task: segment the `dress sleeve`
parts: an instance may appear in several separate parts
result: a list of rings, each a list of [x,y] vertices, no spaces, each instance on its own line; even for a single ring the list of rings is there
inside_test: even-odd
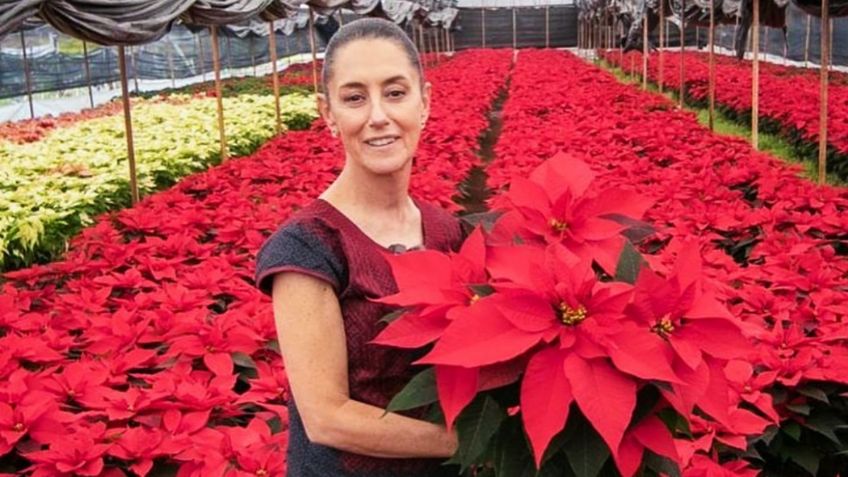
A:
[[[347,281],[346,268],[339,249],[338,240],[334,240],[332,232],[314,224],[295,221],[284,226],[267,239],[258,253],[255,274],[255,284],[266,295],[271,295],[274,275],[283,272],[299,272],[326,281],[333,287],[336,294],[340,294]]]

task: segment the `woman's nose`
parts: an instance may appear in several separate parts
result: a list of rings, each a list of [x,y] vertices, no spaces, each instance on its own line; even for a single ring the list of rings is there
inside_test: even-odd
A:
[[[380,100],[371,102],[371,107],[369,119],[369,125],[372,127],[382,127],[388,123],[388,117]]]

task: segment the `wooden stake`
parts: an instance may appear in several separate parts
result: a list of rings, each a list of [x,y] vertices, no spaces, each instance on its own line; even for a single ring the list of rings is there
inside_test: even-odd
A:
[[[314,27],[314,12],[311,6],[309,8],[309,38],[312,57],[313,83],[314,91],[315,95],[319,93],[318,84],[317,55]]]
[[[685,65],[684,61],[685,49],[685,0],[681,0],[680,25],[680,77],[679,100],[679,107],[683,108],[685,101],[685,93],[686,89],[685,80]]]
[[[709,43],[709,51],[708,55],[709,61],[709,118],[709,126],[711,130],[714,130],[715,107],[715,89],[716,85],[715,78],[715,4],[714,0],[710,0],[710,10]]]
[[[486,43],[485,12],[485,8],[484,8],[481,3],[481,13],[482,43],[482,48],[486,48]]]
[[[93,92],[92,85],[90,68],[89,59],[89,55],[87,45],[87,43],[84,39],[83,41],[84,65],[85,69],[87,86],[90,103],[90,107],[94,108]]]
[[[759,36],[760,30],[759,26],[760,16],[759,12],[760,4],[760,0],[753,0],[753,32],[752,45],[753,49],[752,78],[752,119],[752,145],[755,150],[759,148],[758,145],[759,133],[758,135],[759,113],[759,54],[760,50],[759,45],[760,40]]]
[[[806,68],[808,66],[809,54],[809,50],[811,31],[811,15],[807,14],[806,22],[805,43],[804,63]]]
[[[279,80],[277,65],[278,55],[277,56],[276,35],[273,21],[269,21],[269,52],[271,57],[272,69],[272,83],[275,102],[275,130],[277,135],[281,134],[282,130],[281,111],[280,101]]]
[[[821,5],[822,14],[821,19],[821,30],[820,91],[820,121],[819,140],[818,163],[818,180],[819,184],[825,184],[826,178],[828,119],[828,65],[830,58],[830,32],[831,28],[829,16],[829,9],[828,0],[822,0]]]
[[[658,82],[659,92],[662,93],[664,86],[664,53],[663,49],[665,45],[664,37],[665,21],[665,17],[664,6],[665,0],[659,0],[659,49],[658,56],[659,54],[658,75]]]
[[[221,79],[220,50],[218,38],[217,26],[210,26],[212,49],[214,76],[215,86],[217,101],[217,110],[221,158],[222,163],[228,159],[228,152],[224,121],[223,98]]]
[[[648,39],[648,14],[647,5],[645,5],[645,9],[643,13],[643,52],[642,83],[642,89],[647,91],[648,75],[648,56],[649,52]]]
[[[550,26],[550,6],[546,4],[545,11],[545,47],[548,48],[550,47],[550,38],[549,34]]]
[[[120,80],[122,92],[122,99],[125,123],[125,133],[127,145],[131,200],[131,204],[135,205],[140,199],[137,178],[133,138],[133,132],[131,116],[131,107],[129,95],[128,79],[125,50],[125,46],[118,46],[118,55],[120,75]]]
[[[513,50],[517,49],[517,43],[516,22],[516,10],[513,6],[512,11],[512,38]]]
[[[340,8],[337,12],[338,14],[338,19],[339,25],[340,27],[344,26],[344,22],[342,12]]]
[[[20,35],[22,51],[22,56],[28,100],[31,119],[35,119],[32,89],[32,85],[31,72],[28,57],[24,30],[20,30]]]

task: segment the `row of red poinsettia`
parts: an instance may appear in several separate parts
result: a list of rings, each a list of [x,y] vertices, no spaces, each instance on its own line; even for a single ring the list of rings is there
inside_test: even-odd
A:
[[[812,70],[765,63],[761,63],[759,108],[760,116],[779,124],[784,131],[790,135],[796,131],[801,138],[817,145],[819,133],[819,95],[820,81],[817,70]],[[752,108],[752,67],[750,61],[739,61],[733,58],[717,56],[716,69],[716,102],[740,115],[749,114]],[[828,143],[842,156],[848,155],[848,83],[837,82],[831,85],[828,97]],[[698,101],[707,101],[709,80],[708,56],[704,53],[688,52],[683,55],[686,94]],[[627,72],[640,75],[642,70],[641,52],[633,52],[623,55],[616,51],[604,51],[600,54],[608,61],[622,68]],[[666,51],[664,55],[663,86],[675,90],[680,90],[680,52]],[[656,52],[649,57],[648,75],[651,82],[659,82],[659,57]]]
[[[689,405],[683,408],[671,398],[666,404],[687,417],[692,438],[675,441],[674,450],[687,475],[701,475],[720,466],[707,456],[718,456],[714,441],[744,452],[747,438],[758,435],[773,421],[805,423],[804,408],[812,399],[803,395],[812,382],[848,383],[848,355],[844,322],[848,314],[846,239],[848,191],[816,186],[798,177],[797,170],[752,149],[745,141],[715,135],[699,125],[693,114],[676,110],[667,99],[620,83],[609,74],[570,55],[556,52],[522,52],[512,75],[509,98],[504,107],[504,132],[496,148],[497,160],[490,166],[491,184],[498,189],[507,185],[510,177],[523,176],[559,151],[584,159],[597,175],[594,188],[614,190],[607,200],[625,201],[621,191],[637,192],[653,202],[644,216],[657,230],[639,235],[639,248],[650,267],[683,283],[701,277],[695,269],[681,270],[680,259],[698,249],[703,255],[703,277],[709,279],[717,298],[739,319],[732,327],[714,322],[700,330],[675,322],[668,337],[674,351],[688,366],[673,369],[690,389],[677,395]],[[674,314],[689,300],[675,294],[686,288],[656,282],[642,301],[656,308],[653,318]],[[510,202],[544,229],[551,212],[543,194],[527,191]],[[576,402],[608,444],[619,443],[626,420],[594,415],[575,391]],[[593,219],[592,208],[578,210],[564,222],[564,232],[597,238],[606,229]],[[774,404],[768,392],[778,387],[795,393],[795,399]],[[608,271],[615,257],[595,256],[596,261]],[[709,369],[690,360],[702,355],[712,357]],[[740,329],[754,346],[745,346],[735,338]],[[743,472],[737,463],[724,465],[726,472]],[[611,356],[619,371],[634,374]],[[609,428],[615,423],[615,441],[609,438]],[[706,382],[722,388],[705,391]],[[701,412],[687,414],[694,404]],[[516,194],[514,179],[509,194]],[[592,241],[576,240],[584,247]],[[670,456],[671,446],[661,455]]]
[[[136,207],[105,216],[75,239],[64,260],[7,274],[0,300],[0,462],[11,471],[27,468],[36,476],[148,474],[153,467],[178,469],[179,476],[283,475],[287,420],[285,372],[280,361],[269,302],[250,285],[256,252],[263,241],[292,211],[310,201],[334,178],[342,163],[341,148],[319,123],[311,131],[291,132],[272,141],[255,154],[190,177],[172,189],[150,196]],[[433,111],[420,146],[412,190],[421,199],[448,204],[457,184],[475,162],[476,139],[487,126],[486,114],[507,77],[511,62],[511,52],[468,51],[428,73],[434,85]]]

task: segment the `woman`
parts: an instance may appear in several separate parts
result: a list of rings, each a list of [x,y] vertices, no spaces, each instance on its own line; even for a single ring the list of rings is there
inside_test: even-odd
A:
[[[319,110],[332,135],[341,139],[345,152],[345,165],[339,176],[319,198],[289,219],[263,246],[257,258],[256,285],[272,295],[277,332],[291,388],[288,476],[338,476],[401,477],[457,475],[456,471],[440,464],[457,450],[456,436],[442,426],[383,410],[418,370],[410,365],[415,358],[410,352],[368,344],[386,325],[378,321],[392,310],[372,300],[398,291],[384,255],[417,248],[456,250],[462,239],[459,222],[444,210],[409,198],[408,189],[411,169],[419,138],[428,116],[431,86],[426,84],[416,48],[400,28],[384,19],[362,19],[343,26],[327,45],[322,76],[324,94],[318,96]]]

